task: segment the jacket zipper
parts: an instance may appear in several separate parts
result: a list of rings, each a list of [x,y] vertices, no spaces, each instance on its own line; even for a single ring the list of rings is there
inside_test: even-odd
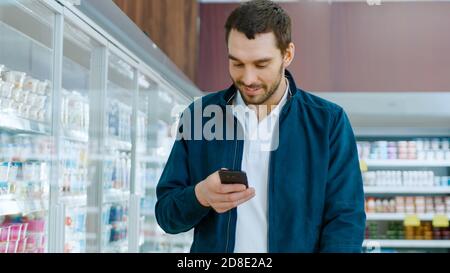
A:
[[[228,215],[229,215],[228,219],[227,232],[227,237],[226,246],[225,253],[229,253],[228,250],[229,240],[230,234],[229,236],[230,230],[231,215],[231,211],[229,211]]]
[[[232,211],[231,209],[228,213],[228,217],[227,234],[226,247],[225,252],[228,253],[229,239],[230,235],[230,231],[231,215]],[[233,163],[233,172],[235,169],[236,160],[237,148],[237,142],[238,144],[237,136],[237,132],[236,130],[235,148]],[[234,120],[234,125],[237,130],[237,123],[235,118]]]

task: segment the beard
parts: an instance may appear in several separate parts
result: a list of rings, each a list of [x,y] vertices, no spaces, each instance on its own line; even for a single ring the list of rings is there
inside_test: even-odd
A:
[[[273,85],[272,86],[268,86],[265,84],[252,84],[248,86],[246,85],[242,82],[238,80],[236,81],[233,80],[235,87],[239,90],[244,101],[247,105],[261,105],[268,101],[275,93],[278,89],[280,85],[283,78],[283,74],[284,68],[282,64],[281,66],[278,75],[277,79]],[[246,93],[242,91],[244,87],[257,89],[258,88],[264,90],[263,94],[253,97],[249,97],[244,94]]]

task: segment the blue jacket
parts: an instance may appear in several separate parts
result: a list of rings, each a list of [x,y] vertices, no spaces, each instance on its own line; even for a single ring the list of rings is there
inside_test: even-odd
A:
[[[268,252],[361,252],[365,228],[364,194],[354,134],[347,116],[341,107],[297,88],[291,74],[286,70],[291,89],[288,100],[282,109],[279,118],[279,147],[270,154],[268,189]],[[236,208],[221,214],[210,208],[203,207],[196,198],[194,188],[196,184],[221,168],[240,170],[243,151],[243,140],[238,140],[236,131],[232,140],[225,137],[229,131],[230,120],[236,126],[236,118],[217,115],[202,117],[195,114],[188,115],[185,111],[180,121],[179,133],[157,187],[157,200],[155,211],[157,222],[165,232],[172,234],[184,232],[194,228],[194,239],[190,252],[230,253],[234,251],[237,212]],[[214,118],[219,119],[226,125],[223,138],[194,140],[193,128],[186,128],[187,121],[205,123]],[[202,97],[202,109],[208,106],[218,106],[223,109],[232,101],[237,89],[233,86],[226,90]],[[189,106],[190,114],[195,112],[194,103]]]

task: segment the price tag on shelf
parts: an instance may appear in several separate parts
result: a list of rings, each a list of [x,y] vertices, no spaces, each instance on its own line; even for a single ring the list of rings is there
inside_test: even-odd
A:
[[[407,215],[404,220],[404,226],[410,226],[415,227],[420,226],[420,220],[417,215]]]
[[[433,217],[432,223],[434,227],[449,227],[449,220],[447,216],[447,215],[438,214]]]
[[[366,172],[368,171],[368,167],[366,162],[364,161],[366,160],[361,159],[360,162],[360,168],[362,172]]]

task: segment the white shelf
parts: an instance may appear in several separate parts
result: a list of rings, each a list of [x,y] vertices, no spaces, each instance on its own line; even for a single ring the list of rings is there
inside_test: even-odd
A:
[[[130,192],[117,189],[108,189],[110,190],[105,190],[104,193],[103,199],[104,203],[111,203],[128,201],[129,200]]]
[[[145,188],[147,190],[156,190],[157,186],[153,184],[151,185],[146,185]]]
[[[423,160],[374,160],[366,159],[364,160],[360,160],[365,162],[369,168],[372,167],[450,167],[450,161],[448,160],[441,161]]]
[[[88,142],[89,137],[87,132],[80,131],[68,129],[63,129],[64,135],[65,138],[69,140],[73,140],[81,142]]]
[[[112,138],[107,138],[105,142],[106,146],[107,147],[116,149],[120,151],[131,152],[132,146],[131,142],[123,141]]]
[[[438,214],[431,213],[423,214],[416,214],[396,213],[367,213],[366,216],[368,221],[403,221],[406,217],[408,215],[417,215],[418,218],[423,221],[429,221],[433,220],[433,217]],[[449,218],[450,218],[450,214],[444,214]]]
[[[124,239],[120,241],[110,242],[105,246],[104,245],[103,251],[107,253],[121,253],[128,252],[128,240],[126,239]]]
[[[0,197],[0,215],[5,216],[3,215],[8,215],[21,214],[26,215],[31,213],[36,212],[44,211],[48,209],[48,202],[49,202],[48,198],[34,199],[19,199],[14,195],[10,194],[8,195],[4,195]]]
[[[161,236],[146,236],[144,240],[146,241],[144,242],[163,243],[161,242],[167,243],[172,245],[179,244],[189,246],[192,244],[192,240],[191,238],[187,238],[172,236],[163,235]]]
[[[0,196],[0,216],[9,215],[18,214],[21,212],[21,208],[19,206],[17,201],[15,200],[13,195],[9,194],[8,195],[4,195]]]
[[[66,241],[81,241],[86,240],[86,232],[76,232],[74,233],[66,231]],[[66,230],[70,229],[66,227]]]
[[[387,247],[396,248],[450,248],[450,240],[364,240],[363,247],[374,247],[389,248]]]
[[[142,217],[143,216],[150,217],[154,217],[155,215],[154,211],[145,211],[141,212]]]
[[[10,114],[0,113],[0,128],[5,130],[23,133],[44,134],[50,134],[50,126],[36,121],[26,119]]]
[[[161,156],[157,156],[151,155],[153,156],[139,156],[137,160],[141,163],[149,163],[161,165],[167,164],[166,163],[168,159],[167,155],[166,157]]]
[[[83,195],[65,195],[60,197],[60,202],[66,205],[67,206],[86,206],[87,204],[87,195],[85,194]]]
[[[402,186],[398,187],[386,186],[364,186],[364,190],[365,194],[449,194],[450,192],[450,187],[446,186],[432,187],[410,187]]]

